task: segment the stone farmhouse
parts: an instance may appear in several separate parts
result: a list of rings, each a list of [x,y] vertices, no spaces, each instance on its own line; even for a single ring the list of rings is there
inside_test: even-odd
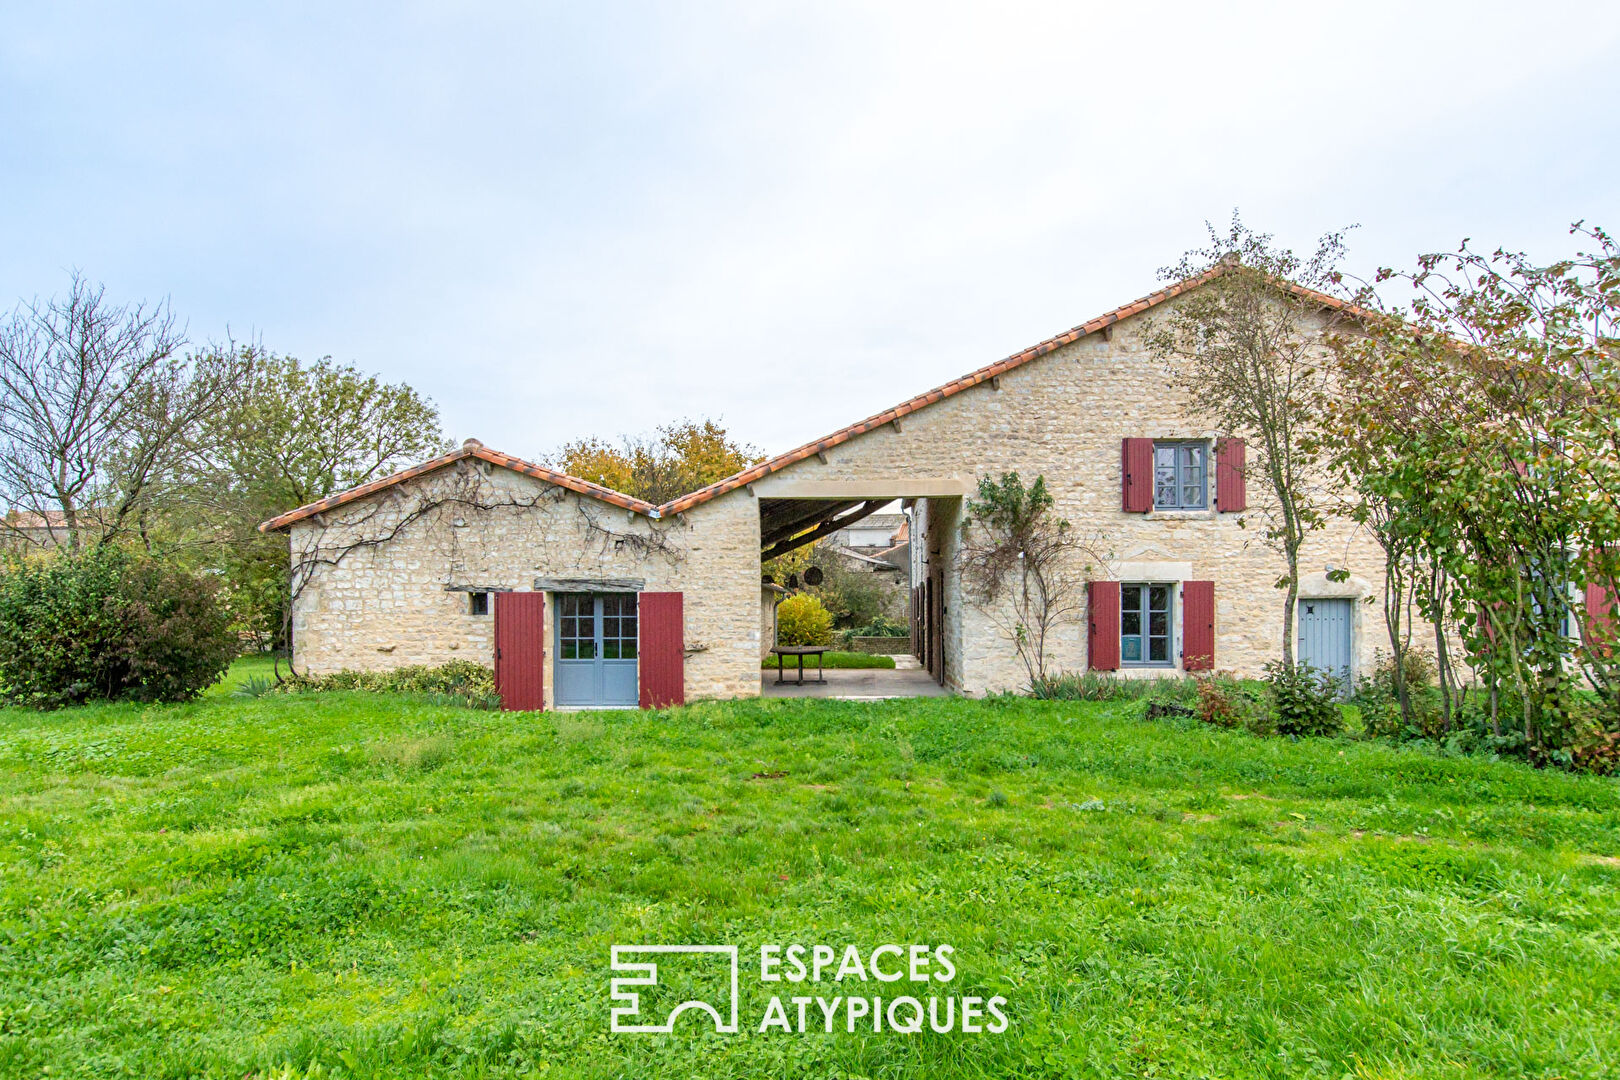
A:
[[[260,528],[290,535],[294,666],[309,674],[464,660],[492,664],[507,708],[659,706],[697,699],[758,695],[780,590],[762,587],[761,561],[847,528],[898,499],[908,515],[915,650],[941,685],[966,695],[1023,688],[1029,679],[997,614],[974,605],[956,569],[964,507],[982,477],[1017,471],[1026,481],[1044,475],[1062,518],[1106,540],[1108,557],[1092,569],[1084,609],[1052,642],[1050,670],[1101,670],[1132,678],[1214,668],[1252,676],[1281,652],[1283,561],[1240,521],[1260,508],[1264,488],[1245,475],[1246,447],[1190,416],[1143,337],[1155,310],[1228,269],[1161,290],[836,432],[659,507],[490,449],[473,440],[440,458],[268,520]],[[1383,632],[1374,584],[1384,580],[1380,549],[1348,520],[1334,520],[1307,543],[1297,627],[1300,656],[1352,676],[1369,668]],[[1297,290],[1321,303],[1324,316],[1343,311],[1333,298]]]

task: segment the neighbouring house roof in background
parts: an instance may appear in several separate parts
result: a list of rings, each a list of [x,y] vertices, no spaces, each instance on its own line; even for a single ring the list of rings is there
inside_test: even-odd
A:
[[[831,549],[842,557],[864,564],[871,565],[874,569],[889,570],[898,570],[897,566],[880,558],[857,552],[847,547],[835,546]]]
[[[884,528],[893,530],[899,528],[906,520],[904,515],[898,514],[873,514],[847,527],[850,530],[866,530]]]
[[[16,529],[40,529],[65,527],[67,522],[66,514],[62,511],[46,509],[43,513],[21,509],[14,509],[7,513],[4,521],[7,526]]]
[[[16,531],[68,530],[68,516],[63,510],[46,508],[43,512],[16,507],[6,513],[3,519],[3,527]],[[90,506],[76,509],[75,518],[80,528],[100,527],[104,522],[102,515],[106,507]]]
[[[471,439],[459,449],[400,472],[289,511],[258,525],[260,532],[271,532],[468,458],[489,462],[655,519],[676,514],[713,499],[994,378],[1182,294],[1241,267],[1225,262],[1206,272],[1109,311],[1071,329],[801,447],[770,458],[726,478],[658,506],[593,483],[482,446]],[[1360,316],[1366,314],[1347,302],[1288,281],[1276,281],[1277,287],[1330,308]]]
[[[315,515],[337,508],[409,480],[417,478],[463,460],[476,459],[551,483],[594,499],[653,517],[659,516],[657,508],[649,503],[582,479],[487,448],[475,440],[468,440],[461,448],[408,469],[294,509],[262,523],[257,528],[262,532],[273,532]]]
[[[660,509],[664,515],[680,512],[758,480],[766,476],[980,384],[1125,319],[1145,311],[1241,267],[1223,262],[1210,270],[1100,315],[1074,328],[954,380],[825,437],[759,463],[722,480],[664,504]],[[1332,309],[1362,314],[1358,309],[1344,301],[1288,281],[1276,281],[1277,287]]]

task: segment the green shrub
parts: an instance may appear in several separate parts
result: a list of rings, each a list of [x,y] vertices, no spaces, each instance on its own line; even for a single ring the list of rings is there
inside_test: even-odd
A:
[[[158,702],[190,700],[219,680],[238,650],[215,583],[157,559],[136,556],[116,548],[99,548],[86,553],[11,561],[0,573],[0,682],[8,701],[47,709],[94,699]]]
[[[880,614],[866,625],[852,628],[847,633],[853,637],[909,637],[910,623]]]
[[[1122,680],[1110,675],[1088,671],[1083,673],[1063,673],[1037,678],[1031,685],[1031,696],[1037,699],[1050,700],[1101,701],[1114,700],[1122,696]]]
[[[1336,734],[1343,729],[1343,718],[1338,705],[1340,685],[1337,679],[1316,669],[1307,662],[1299,661],[1290,669],[1278,661],[1266,664],[1266,682],[1271,696],[1276,732],[1283,735],[1303,736]]]
[[[430,695],[447,703],[466,704],[472,707],[484,707],[481,700],[495,696],[494,675],[492,669],[472,661],[459,660],[436,666],[406,666],[392,669],[371,671],[344,670],[320,676],[295,676],[281,685],[282,692],[361,691],[383,693],[410,693]]]
[[[1392,655],[1379,651],[1371,674],[1359,682],[1352,700],[1359,709],[1364,736],[1403,742],[1423,740],[1439,741],[1448,735],[1439,691],[1435,685],[1436,668],[1432,655],[1424,651],[1410,648],[1403,650],[1403,665],[1411,716],[1407,718],[1402,715],[1395,678],[1396,665]]]
[[[801,593],[789,597],[777,606],[777,643],[783,646],[826,646],[832,643],[832,616],[820,600],[808,594]]]
[[[1196,712],[1202,722],[1225,728],[1243,728],[1260,733],[1268,733],[1272,728],[1266,706],[1259,691],[1251,684],[1244,684],[1225,672],[1198,679]]]
[[[1413,647],[1406,647],[1401,650],[1401,662],[1408,691],[1415,692],[1434,686],[1437,675],[1437,664],[1431,651]],[[1378,649],[1375,654],[1374,668],[1369,680],[1376,688],[1386,691],[1393,696],[1396,692],[1395,675],[1395,656]]]

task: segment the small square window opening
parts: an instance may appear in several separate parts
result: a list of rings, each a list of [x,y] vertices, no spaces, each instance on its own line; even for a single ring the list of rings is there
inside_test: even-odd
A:
[[[474,616],[487,616],[489,612],[489,592],[469,592],[469,613]]]

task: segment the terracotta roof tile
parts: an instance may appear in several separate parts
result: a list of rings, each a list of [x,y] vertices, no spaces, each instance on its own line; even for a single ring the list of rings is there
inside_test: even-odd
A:
[[[297,508],[262,523],[257,528],[262,532],[273,532],[312,516],[336,508],[468,458],[482,460],[562,487],[598,500],[652,517],[659,517],[658,509],[651,504],[594,483],[478,445],[465,445],[459,449],[402,471]]]
[[[1078,326],[915,397],[896,406],[801,447],[756,464],[732,476],[663,504],[658,510],[665,516],[683,511],[759,479],[984,382],[1129,317],[1138,314],[1234,269],[1234,264],[1223,263],[1202,274],[1170,286],[1108,312]],[[1321,302],[1322,306],[1359,313],[1349,303],[1291,282],[1279,281],[1278,286],[1303,297]]]

